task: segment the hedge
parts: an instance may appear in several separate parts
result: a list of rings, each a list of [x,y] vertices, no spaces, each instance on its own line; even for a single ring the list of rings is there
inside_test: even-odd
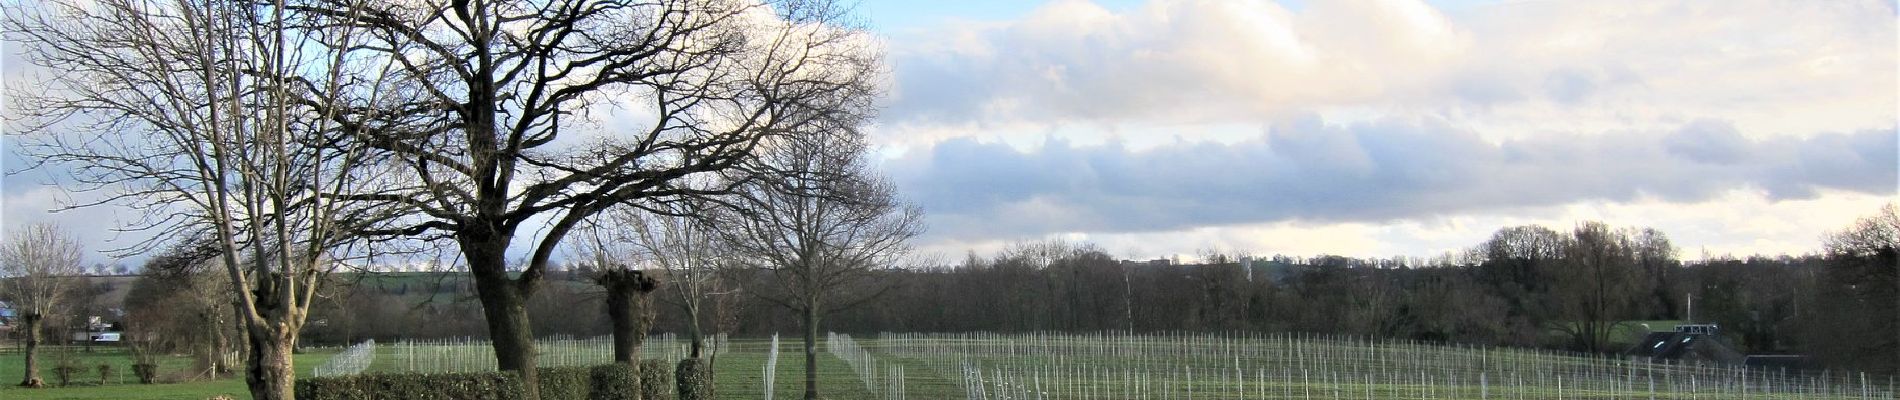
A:
[[[660,360],[645,360],[640,365],[640,376],[639,381],[641,389],[640,399],[647,400],[673,400],[673,385],[672,368],[667,362]]]
[[[584,367],[553,367],[537,369],[539,383],[538,388],[540,399],[549,400],[584,399],[589,398],[591,374],[589,369]]]
[[[590,391],[588,398],[594,400],[611,400],[636,399],[641,387],[640,376],[632,365],[616,363],[596,366],[591,368]],[[551,400],[544,396],[543,400]]]
[[[296,380],[295,395],[299,400],[369,400],[392,399],[445,400],[525,400],[525,387],[517,374],[510,372],[469,373],[416,374],[412,373],[368,374],[339,377],[305,378]],[[546,400],[591,399],[633,399],[643,389],[640,378],[629,365],[610,364],[592,367],[558,367],[537,369],[540,398]]]
[[[476,373],[405,374],[369,374],[339,377],[311,378],[298,379],[295,384],[295,397],[302,400],[368,400],[391,399],[434,400],[517,400],[525,398],[525,387],[517,374],[510,372],[480,372]]]
[[[713,379],[713,372],[708,363],[698,358],[688,358],[680,360],[675,374],[678,390],[679,400],[711,400],[716,399]]]

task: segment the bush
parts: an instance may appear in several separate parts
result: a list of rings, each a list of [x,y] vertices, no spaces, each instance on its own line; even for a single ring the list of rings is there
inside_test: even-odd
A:
[[[634,366],[625,364],[614,363],[592,367],[590,371],[590,394],[587,399],[596,400],[607,400],[636,399],[640,393],[641,387],[640,376]],[[544,396],[543,400],[553,400]]]
[[[152,384],[155,382],[157,373],[157,365],[150,363],[140,363],[132,365],[133,372],[141,384]]]
[[[388,399],[437,400],[516,400],[526,398],[525,388],[519,376],[511,372],[485,372],[481,373],[410,374],[380,374],[298,379],[295,385],[295,397],[302,400],[365,400]]]
[[[100,364],[96,367],[99,374],[99,384],[102,386],[108,384],[109,378],[111,375],[112,367],[108,364]]]
[[[491,371],[487,373],[426,374],[378,374],[298,379],[295,386],[296,398],[306,400],[423,399],[428,400],[472,399],[477,400],[512,400],[525,398],[525,388],[517,374]],[[648,399],[670,399],[670,392],[659,387],[656,395],[665,397],[635,397],[656,389],[641,386],[642,377],[631,365],[609,364],[592,367],[554,367],[537,369],[540,398],[544,400],[573,400],[577,399],[612,400],[641,398]],[[652,361],[655,365],[664,366],[664,362]],[[656,370],[664,376],[666,370]]]
[[[583,367],[549,367],[551,368],[537,368],[538,380],[538,391],[542,400],[587,399],[591,388],[590,379],[590,369]]]
[[[688,358],[680,360],[675,375],[677,382],[679,400],[711,400],[716,398],[714,388],[713,371],[710,366],[705,360],[698,358]]]
[[[80,367],[67,365],[54,366],[53,371],[55,376],[59,381],[61,387],[71,386],[74,375],[78,373],[81,369]]]
[[[674,399],[672,391],[674,384],[672,374],[672,368],[663,360],[645,360],[640,365],[640,374],[639,381],[641,389],[640,399],[647,400],[670,400]]]
[[[151,384],[155,382],[157,374],[157,368],[158,358],[156,354],[148,349],[142,344],[135,342],[129,348],[133,358],[134,362],[131,366],[134,374],[141,384]]]
[[[53,373],[59,382],[59,387],[71,386],[73,379],[84,369],[80,365],[77,358],[70,349],[60,349],[52,352]]]

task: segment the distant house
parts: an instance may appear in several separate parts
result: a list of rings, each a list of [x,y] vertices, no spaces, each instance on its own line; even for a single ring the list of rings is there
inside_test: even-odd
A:
[[[1678,325],[1673,332],[1651,332],[1624,354],[1628,356],[1653,362],[1662,362],[1700,364],[1742,364],[1745,360],[1744,355],[1718,336],[1719,327],[1715,325]]]

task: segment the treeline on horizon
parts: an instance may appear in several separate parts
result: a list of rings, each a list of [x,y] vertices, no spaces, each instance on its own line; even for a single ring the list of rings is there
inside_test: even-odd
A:
[[[1474,345],[1526,347],[1605,353],[1621,352],[1634,334],[1613,327],[1619,321],[1675,320],[1719,324],[1725,337],[1745,354],[1808,354],[1815,366],[1900,375],[1900,260],[1895,251],[1896,207],[1891,206],[1827,238],[1823,250],[1807,255],[1721,257],[1683,262],[1663,231],[1584,222],[1567,230],[1533,225],[1502,228],[1464,253],[1428,261],[1333,256],[1256,258],[1210,252],[1191,265],[1122,261],[1094,244],[1054,241],[1023,243],[986,257],[972,254],[951,265],[881,270],[871,283],[849,288],[837,297],[865,300],[837,305],[820,330],[853,333],[900,332],[1293,332]],[[410,274],[344,274],[319,298],[303,337],[306,345],[340,345],[372,338],[378,340],[484,337],[487,333],[471,280],[461,274]],[[190,296],[194,290],[215,293],[219,280],[199,273],[151,273],[137,281],[127,301],[130,328],[181,333],[155,336],[183,347],[192,342],[233,340],[209,328],[230,311],[217,296]],[[712,331],[752,337],[800,332],[799,317],[762,296],[782,287],[767,270],[726,269],[722,274],[729,287],[713,299],[707,318]],[[598,336],[610,332],[599,289],[578,272],[557,273],[527,304],[537,335]],[[670,294],[655,293],[661,302],[652,332],[682,332],[682,313]],[[165,271],[166,257],[156,257],[146,271]]]

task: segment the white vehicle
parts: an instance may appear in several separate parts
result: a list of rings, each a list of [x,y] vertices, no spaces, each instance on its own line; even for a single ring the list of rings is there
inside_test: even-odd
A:
[[[94,332],[89,334],[83,333],[74,333],[74,340],[97,342],[120,342],[122,338],[122,332]]]

